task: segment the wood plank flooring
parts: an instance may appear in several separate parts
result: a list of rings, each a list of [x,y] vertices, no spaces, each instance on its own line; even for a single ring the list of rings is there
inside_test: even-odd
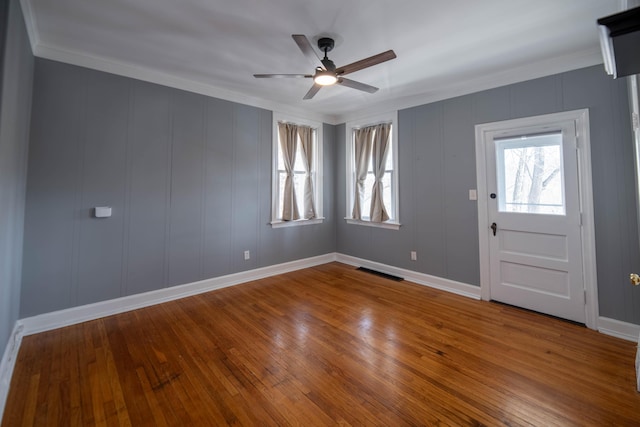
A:
[[[328,426],[332,425],[571,426],[640,426],[640,394],[635,391],[634,344],[598,333],[574,324],[494,303],[480,302],[406,282],[394,282],[336,262],[23,338],[1,426],[165,426],[274,425]]]

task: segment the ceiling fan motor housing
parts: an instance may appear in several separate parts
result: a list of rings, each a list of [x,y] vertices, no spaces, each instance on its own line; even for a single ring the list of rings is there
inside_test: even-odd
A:
[[[327,52],[329,52],[333,49],[335,44],[333,38],[324,37],[319,39],[317,43],[320,50],[321,50],[326,53]]]

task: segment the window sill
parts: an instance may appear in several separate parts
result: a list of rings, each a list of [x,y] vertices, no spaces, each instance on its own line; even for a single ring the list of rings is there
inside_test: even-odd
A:
[[[301,226],[320,224],[324,221],[325,217],[319,217],[321,218],[305,219],[290,221],[275,220],[270,223],[273,228],[281,228]]]
[[[377,223],[369,221],[356,220],[351,218],[345,218],[347,224],[351,224],[365,226],[380,228],[386,229],[399,230],[401,225],[400,223],[391,221],[381,222],[383,223]]]

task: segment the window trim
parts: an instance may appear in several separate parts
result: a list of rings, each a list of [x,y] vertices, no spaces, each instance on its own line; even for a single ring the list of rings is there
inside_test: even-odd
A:
[[[271,195],[271,219],[270,224],[272,228],[280,228],[309,225],[322,223],[324,219],[323,210],[323,123],[318,121],[279,112],[273,112],[272,121],[271,180],[272,178]],[[312,174],[314,181],[315,198],[316,218],[308,219],[300,219],[292,221],[285,221],[279,218],[280,214],[278,212],[279,205],[278,194],[279,185],[278,168],[278,152],[279,148],[278,127],[278,122],[292,123],[297,125],[308,126],[315,129],[316,149],[314,164],[311,168],[316,171]]]
[[[399,218],[399,171],[398,166],[399,162],[398,141],[398,114],[396,109],[394,111],[378,114],[347,122],[345,128],[345,151],[346,205],[345,220],[347,224],[351,224],[381,228],[398,230],[401,225]],[[393,206],[387,208],[393,219],[380,223],[354,219],[352,215],[354,188],[354,155],[353,130],[364,127],[373,126],[382,123],[392,123],[391,139],[393,156],[393,183],[392,194]]]

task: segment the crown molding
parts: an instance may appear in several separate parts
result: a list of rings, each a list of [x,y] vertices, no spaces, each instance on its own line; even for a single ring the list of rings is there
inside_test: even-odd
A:
[[[368,108],[355,110],[345,114],[324,114],[309,110],[301,110],[299,106],[294,106],[231,91],[227,89],[187,78],[104,57],[90,55],[83,52],[74,51],[58,46],[42,43],[32,5],[32,0],[20,0],[27,30],[34,56],[119,75],[161,85],[282,113],[302,115],[309,119],[329,124],[336,125],[390,111],[410,108],[499,87],[596,65],[602,63],[602,55],[599,47],[593,48],[543,60],[471,79],[460,80],[448,85],[430,88],[425,92],[409,96],[395,97],[388,97],[372,104]],[[621,9],[629,2],[637,0],[621,0]]]
[[[177,89],[264,109],[290,113],[301,114],[300,108],[260,98],[242,94],[190,79],[139,66],[134,64],[118,61],[104,57],[88,55],[81,52],[77,52],[59,47],[37,43],[33,49],[33,54],[37,57],[70,64],[122,76]],[[310,111],[304,111],[304,116],[310,119],[326,123],[335,124],[336,116],[321,114]]]
[[[474,79],[459,81],[449,85],[436,88],[430,88],[429,92],[393,99],[389,99],[366,110],[361,110],[340,116],[341,123],[360,119],[387,111],[406,109],[483,91],[522,82],[601,64],[603,62],[600,48],[592,48],[572,53],[574,54],[550,58],[523,66],[519,66],[496,73],[480,76]]]

